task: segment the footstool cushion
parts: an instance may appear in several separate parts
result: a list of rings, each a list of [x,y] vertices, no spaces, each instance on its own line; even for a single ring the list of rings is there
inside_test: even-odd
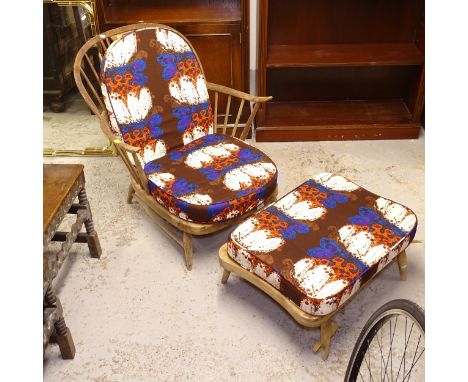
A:
[[[237,227],[231,234],[227,244],[228,255],[243,268],[259,276],[281,292],[307,313],[320,316],[332,313],[410,244],[415,235],[417,223],[416,215],[407,207],[372,193],[339,175],[323,173],[304,183],[267,208],[256,213]]]

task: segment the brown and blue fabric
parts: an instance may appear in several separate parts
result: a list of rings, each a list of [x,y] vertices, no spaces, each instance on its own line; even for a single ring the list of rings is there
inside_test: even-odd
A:
[[[269,207],[256,213],[233,231],[227,245],[228,255],[242,267],[254,273],[279,290],[307,313],[315,315],[326,315],[332,313],[373,276],[381,270],[397,255],[407,247],[415,235],[417,223],[416,215],[408,208],[370,192],[341,176],[325,172],[304,183]]]
[[[185,220],[200,223],[221,222],[243,214],[260,205],[276,189],[277,171],[272,161],[262,152],[235,138],[213,134],[213,117],[204,74],[196,55],[184,37],[172,29],[162,27],[142,28],[123,35],[108,47],[101,65],[102,91],[112,128],[117,138],[132,146],[140,147],[138,155],[148,179],[149,188],[155,199],[172,213]]]
[[[144,170],[148,177],[150,189],[156,200],[178,216],[186,220],[204,223],[225,221],[248,212],[261,204],[275,190],[277,181],[277,171],[275,165],[267,156],[257,149],[238,139],[216,134],[210,134],[194,141],[179,149],[173,150],[163,157],[146,164]]]

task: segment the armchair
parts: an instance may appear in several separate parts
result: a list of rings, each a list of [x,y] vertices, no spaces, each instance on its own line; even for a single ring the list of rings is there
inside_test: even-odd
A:
[[[189,41],[177,31],[167,26],[151,23],[140,23],[110,30],[87,41],[79,51],[75,60],[74,75],[78,89],[93,113],[99,117],[102,131],[114,143],[116,151],[126,165],[131,177],[127,198],[129,204],[135,198],[144,210],[159,224],[162,229],[184,249],[186,265],[190,271],[192,265],[192,235],[206,235],[236,224],[267,203],[275,201],[277,193],[277,170],[272,160],[259,150],[244,142],[249,132],[260,105],[272,97],[258,97],[223,86],[206,82],[201,62]],[[252,104],[250,115],[243,126],[239,123],[244,107]],[[223,116],[218,109],[221,94],[228,98]],[[234,100],[238,100],[239,106],[234,121],[230,121],[235,114],[229,111]],[[207,90],[214,92],[214,109],[211,105]],[[101,62],[98,70],[96,56]]]

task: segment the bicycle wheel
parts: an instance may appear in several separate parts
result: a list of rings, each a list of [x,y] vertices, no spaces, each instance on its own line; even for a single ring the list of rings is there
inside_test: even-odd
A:
[[[388,381],[393,382],[424,381],[425,323],[424,311],[416,304],[408,300],[400,299],[390,301],[378,309],[369,319],[362,330],[351,355],[346,374],[345,382],[363,381],[380,382]]]

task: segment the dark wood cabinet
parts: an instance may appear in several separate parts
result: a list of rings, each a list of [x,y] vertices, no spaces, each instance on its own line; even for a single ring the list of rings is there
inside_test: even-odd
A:
[[[120,26],[140,22],[154,22],[171,26],[187,36],[197,52],[204,68],[207,80],[244,91],[248,91],[249,49],[248,29],[249,13],[249,0],[244,0],[97,0],[97,6],[99,23],[101,32]],[[222,105],[225,100],[220,100]]]
[[[333,0],[259,0],[259,47],[257,80],[259,95],[270,95],[274,98],[259,111],[256,135],[258,141],[331,140],[416,138],[419,134],[424,103],[424,0]]]

